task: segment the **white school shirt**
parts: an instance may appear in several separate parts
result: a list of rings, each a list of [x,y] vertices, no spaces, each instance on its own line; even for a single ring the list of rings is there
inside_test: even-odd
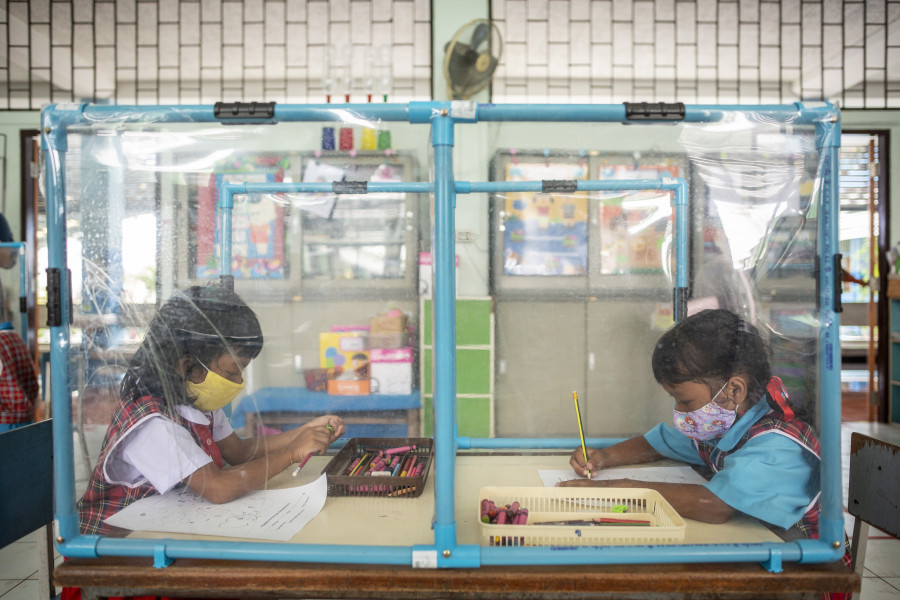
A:
[[[107,456],[103,469],[104,478],[111,484],[132,487],[150,482],[161,495],[213,460],[196,442],[189,431],[162,414],[153,413],[125,432]],[[234,432],[223,410],[219,409],[211,412],[201,411],[188,405],[178,405],[174,408],[184,420],[206,426],[212,421],[212,437],[216,443]]]

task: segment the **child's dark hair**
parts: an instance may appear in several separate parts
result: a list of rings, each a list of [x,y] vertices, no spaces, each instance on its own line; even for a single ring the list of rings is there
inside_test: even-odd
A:
[[[190,404],[193,400],[187,396],[184,379],[177,372],[179,362],[183,356],[189,355],[207,365],[217,356],[227,353],[252,359],[260,353],[264,341],[258,318],[250,307],[234,292],[218,286],[195,286],[183,291],[176,291],[152,319],[143,342],[131,361],[121,387],[122,397],[138,398],[147,395],[164,399],[170,404]]]
[[[762,397],[771,375],[769,359],[770,350],[756,328],[728,310],[715,309],[701,311],[682,320],[661,336],[653,352],[652,365],[654,376],[659,384],[675,385],[687,382],[697,382],[705,384],[713,392],[735,374],[742,374],[748,377],[748,397],[752,404]]]

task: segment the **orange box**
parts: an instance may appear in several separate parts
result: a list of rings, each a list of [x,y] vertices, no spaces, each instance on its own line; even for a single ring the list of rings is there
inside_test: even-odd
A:
[[[331,395],[370,395],[370,380],[329,380],[327,383],[327,392]]]

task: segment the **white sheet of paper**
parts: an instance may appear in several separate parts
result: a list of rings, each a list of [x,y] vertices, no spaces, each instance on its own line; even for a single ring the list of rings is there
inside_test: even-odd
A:
[[[629,479],[643,481],[695,484],[703,484],[707,481],[689,466],[672,466],[670,467],[643,467],[608,469],[592,474],[591,480]],[[539,470],[539,474],[545,487],[554,487],[558,482],[581,478],[572,469],[566,470]]]
[[[258,490],[224,504],[215,504],[207,501],[187,487],[161,495],[150,496],[134,503],[104,521],[109,524],[133,530],[168,532],[288,541],[322,510],[327,496],[327,479],[324,473],[315,481],[303,486],[274,490]]]

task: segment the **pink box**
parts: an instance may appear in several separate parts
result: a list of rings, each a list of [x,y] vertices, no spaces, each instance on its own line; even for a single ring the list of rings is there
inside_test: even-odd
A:
[[[370,349],[370,362],[413,362],[413,348],[409,347],[401,347],[399,348],[374,348]]]

